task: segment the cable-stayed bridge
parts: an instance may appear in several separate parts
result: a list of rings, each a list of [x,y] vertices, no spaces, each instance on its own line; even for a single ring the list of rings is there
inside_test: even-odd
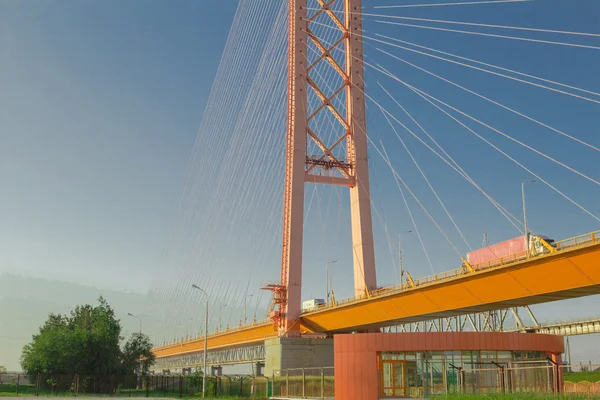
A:
[[[418,43],[396,31],[401,27],[425,33],[442,32],[531,46],[542,46],[598,54],[597,33],[422,17],[395,14],[410,5],[371,6],[358,0],[294,0],[262,9],[259,1],[241,1],[208,105],[188,173],[189,182],[180,205],[181,212],[166,259],[174,267],[158,279],[157,298],[163,302],[164,325],[173,325],[173,304],[205,295],[219,312],[214,334],[155,347],[159,365],[169,369],[204,364],[197,360],[207,346],[211,366],[264,359],[264,339],[329,336],[336,333],[365,332],[426,321],[440,321],[437,330],[459,315],[480,315],[554,301],[600,294],[600,231],[541,245],[541,251],[518,252],[481,264],[471,264],[464,257],[473,249],[454,215],[446,194],[472,207],[475,195],[520,235],[533,235],[526,216],[525,183],[539,182],[566,207],[548,218],[561,218],[572,212],[597,228],[597,203],[577,200],[568,186],[560,187],[544,172],[557,170],[596,190],[600,182],[581,168],[595,165],[563,157],[575,148],[593,159],[600,148],[585,136],[576,135],[538,116],[541,108],[523,112],[524,105],[499,91],[504,83],[492,87],[492,94],[456,77],[456,67],[504,81],[509,91],[517,86],[537,91],[529,100],[544,101],[548,95],[577,104],[577,113],[597,110],[600,94],[593,90]],[[326,304],[303,313],[301,303],[306,290],[306,244],[321,241],[329,245],[332,230],[345,230],[353,269],[354,293],[349,299],[337,300],[328,286]],[[384,206],[385,192],[397,189],[407,212],[404,233],[414,233],[433,275],[418,280],[415,270],[404,269],[404,258]],[[498,160],[508,160],[507,175],[522,177],[523,219],[515,216],[503,202],[506,186],[489,182],[477,171]],[[260,306],[259,282],[273,278],[275,271],[257,272],[262,264],[280,264],[280,280],[262,286],[271,292],[268,321],[248,323],[247,303]],[[411,202],[449,250],[443,268],[461,267],[447,272],[435,273],[428,239]],[[472,151],[457,157],[449,154],[471,144],[464,138],[434,137],[432,126],[445,129],[450,124],[476,138],[493,156]],[[435,178],[419,160],[425,150],[433,156],[436,168],[448,168],[455,176],[448,183],[466,182],[468,189],[442,191],[445,182]],[[389,246],[391,269],[399,272],[400,285],[378,285],[381,268],[377,238]],[[233,286],[216,266],[224,262],[212,252],[249,268],[239,272],[246,286]],[[244,309],[243,321],[238,328],[222,328],[220,303]],[[434,112],[443,124],[428,124],[423,115],[408,111],[417,99],[428,106],[427,116]],[[537,135],[535,140],[508,130],[504,119],[524,124]],[[497,0],[480,7],[529,7],[523,2]],[[463,100],[460,106],[451,98],[431,95],[437,84]],[[417,169],[420,185],[410,184],[403,170],[409,165]],[[324,229],[310,237],[306,225],[320,219]],[[272,232],[282,235],[281,260],[272,257],[277,245]],[[391,173],[385,182],[377,182],[374,164]],[[189,205],[201,196],[205,200],[201,214]],[[535,169],[530,160],[535,156],[552,167]],[[432,80],[420,85],[410,78],[417,73]],[[203,275],[193,271],[198,258],[206,264]],[[383,128],[395,142],[394,147],[384,143]],[[486,213],[472,212],[487,224],[490,220]],[[439,7],[477,6],[446,2]],[[427,190],[434,200],[426,201],[418,193]],[[445,224],[430,209],[441,209]],[[549,152],[545,143],[563,143]],[[196,221],[198,231],[182,229]],[[192,292],[191,283],[197,283],[203,292]],[[485,118],[492,109],[503,116]],[[466,110],[476,102],[479,113]],[[255,248],[253,237],[263,238]],[[376,236],[373,222],[381,224]],[[309,215],[316,207],[317,217]],[[333,261],[320,259],[322,265]]]

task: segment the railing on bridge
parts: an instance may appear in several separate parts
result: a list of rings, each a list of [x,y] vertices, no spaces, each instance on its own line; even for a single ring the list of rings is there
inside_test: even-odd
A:
[[[382,288],[372,291],[368,294],[344,299],[337,301],[333,304],[328,304],[320,306],[317,310],[312,310],[302,313],[307,314],[338,306],[360,301],[366,300],[370,298],[379,297],[396,293],[416,287],[425,286],[439,283],[448,280],[459,278],[471,273],[464,264],[461,267],[429,276],[412,280],[396,285]],[[543,254],[527,256],[526,252],[514,254],[485,263],[476,264],[471,266],[475,272],[498,268],[513,264],[527,260],[540,259],[552,254],[548,252]],[[600,243],[600,230],[555,242],[557,254],[563,251],[569,251]]]

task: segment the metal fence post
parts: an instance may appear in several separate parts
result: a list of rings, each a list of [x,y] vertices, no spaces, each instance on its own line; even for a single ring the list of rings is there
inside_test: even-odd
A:
[[[16,393],[17,398],[19,394],[20,375],[18,375],[17,378]]]
[[[302,395],[303,399],[305,397],[306,389],[306,381],[305,370],[306,369],[302,368]]]
[[[290,369],[286,370],[286,391],[285,396],[289,396],[289,370]]]
[[[36,376],[36,397],[39,397],[40,385],[40,373],[38,372]]]
[[[321,398],[324,399],[324,395],[325,381],[324,368],[321,368]]]

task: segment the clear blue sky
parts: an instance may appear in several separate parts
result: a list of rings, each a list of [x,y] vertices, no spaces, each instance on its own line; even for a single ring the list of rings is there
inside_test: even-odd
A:
[[[2,194],[0,202],[0,270],[107,286],[133,287],[138,290],[147,290],[151,276],[147,272],[156,266],[183,178],[185,168],[236,6],[234,1],[23,1],[1,0],[0,9],[0,147]]]
[[[146,292],[165,268],[163,251],[174,251],[168,247],[178,199],[186,181],[186,168],[238,2],[234,1],[158,1],[0,0],[0,273],[8,271],[111,288]],[[382,34],[599,92],[600,51],[463,35],[381,24],[366,16],[365,27],[368,35]],[[381,81],[479,183],[516,216],[521,214],[520,181],[532,178],[419,98],[371,69],[366,79],[373,96],[403,121],[408,121],[376,85]],[[384,49],[599,147],[599,105],[534,88],[379,44]],[[365,46],[367,61],[378,63],[411,84],[471,114],[599,180],[598,153],[496,108]],[[542,0],[519,4],[391,10],[371,8],[376,5],[416,3],[420,1],[364,1],[365,12],[372,13],[599,33],[600,3],[594,0]],[[351,255],[344,213],[337,214],[335,193],[324,188],[307,219],[305,251],[305,297],[324,297],[324,263],[337,259],[333,280],[340,297],[351,294]],[[485,231],[493,242],[519,234],[476,191],[403,131],[399,130],[473,247],[479,246]],[[539,183],[528,188],[530,226],[535,230],[560,239],[597,229],[600,224]],[[377,143],[381,137],[394,165],[464,255],[468,251],[373,103],[369,107],[369,133]],[[600,216],[599,187],[474,125],[470,125],[596,214]],[[389,235],[394,244],[399,231],[413,229],[388,167],[371,148],[373,203],[386,222]],[[236,228],[236,237],[200,250],[223,264],[212,265],[218,275],[244,281],[241,266],[254,263],[252,252],[240,253],[230,245],[242,241],[248,250],[262,243],[249,219]],[[414,202],[409,201],[437,272],[457,267],[461,261]],[[382,285],[396,283],[395,250],[389,251],[388,237],[374,213],[379,280]],[[262,259],[269,261],[252,277],[257,281],[278,279],[279,239],[278,222],[263,229],[274,239]],[[404,239],[404,265],[415,277],[432,273],[414,233]],[[559,319],[593,314],[598,300],[586,300],[566,308],[541,307],[540,312]],[[497,30],[493,33],[600,46],[598,38]],[[249,204],[248,214],[267,220],[267,208],[281,203],[277,194],[276,203]],[[203,272],[202,258],[190,250],[189,262]],[[205,203],[197,201],[194,213],[207,213]],[[228,224],[226,219],[205,228],[212,231]],[[200,180],[210,181],[205,171],[195,171]],[[274,189],[273,185],[256,188],[257,192]],[[248,291],[258,296],[257,283]],[[478,30],[454,25],[454,29]],[[320,222],[329,214],[327,226]]]

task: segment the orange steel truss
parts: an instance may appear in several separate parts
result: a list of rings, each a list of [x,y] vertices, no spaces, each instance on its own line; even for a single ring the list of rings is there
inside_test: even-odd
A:
[[[289,0],[288,122],[287,133],[282,259],[280,284],[264,287],[274,293],[274,309],[271,316],[281,336],[298,336],[300,332],[299,321],[301,304],[304,195],[304,182],[345,186],[350,188],[355,291],[359,296],[377,288],[376,279],[371,210],[370,205],[364,92],[364,77],[362,32],[361,0]],[[334,31],[333,45],[319,36],[324,34],[322,26],[326,26],[329,35]],[[312,147],[317,154],[307,154]]]

